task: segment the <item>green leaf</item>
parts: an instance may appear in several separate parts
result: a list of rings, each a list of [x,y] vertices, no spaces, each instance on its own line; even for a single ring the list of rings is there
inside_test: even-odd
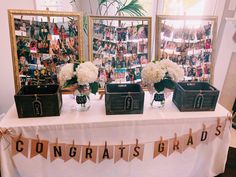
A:
[[[122,5],[120,7],[119,6],[117,10],[118,14],[119,12],[123,14],[126,13],[130,15],[131,16],[144,16],[144,12],[145,12],[144,8],[138,3],[138,0],[131,0],[127,5],[126,3]]]
[[[98,0],[98,2],[99,6],[100,6],[107,3],[109,0]]]
[[[75,72],[77,67],[78,67],[79,63],[74,63],[73,68],[74,73]]]
[[[154,87],[157,92],[159,92],[163,91],[165,87],[164,86],[163,81],[161,81],[159,82],[154,84]]]
[[[71,80],[67,80],[64,85],[64,87],[68,87],[77,83],[77,78],[75,75]]]
[[[161,82],[163,82],[164,87],[170,89],[174,89],[174,88],[176,84],[175,82],[170,79],[165,79]]]
[[[91,83],[89,84],[90,86],[91,93],[96,94],[98,90],[99,86],[100,85],[96,82]]]

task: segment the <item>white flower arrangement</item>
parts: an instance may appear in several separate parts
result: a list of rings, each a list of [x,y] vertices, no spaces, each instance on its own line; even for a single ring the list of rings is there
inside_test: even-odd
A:
[[[65,86],[63,85],[67,82],[66,81],[70,80],[74,77],[74,73],[73,69],[74,65],[73,63],[68,63],[64,65],[61,69],[58,76],[59,81],[61,86]]]
[[[141,76],[144,82],[148,83],[146,84],[151,84],[159,82],[162,80],[165,74],[162,68],[157,63],[149,62],[142,71]]]
[[[142,80],[149,86],[154,84],[154,88],[159,92],[164,90],[164,88],[166,88],[173,89],[175,85],[175,82],[181,81],[184,77],[184,72],[182,68],[175,63],[168,59],[164,59],[166,60],[162,60],[155,63],[152,62],[148,63],[142,71],[141,76],[142,76]]]
[[[161,68],[162,68],[166,75],[168,75],[173,81],[177,82],[181,80],[183,80],[184,76],[184,71],[177,63],[170,61],[172,60],[166,59],[164,59],[159,62],[158,62]]]
[[[97,80],[98,74],[98,69],[93,63],[89,62],[85,62],[78,66],[76,70],[77,80],[80,85],[83,85],[94,82]]]
[[[59,82],[62,87],[77,86],[77,90],[78,89],[80,85],[86,85],[91,84],[89,85],[93,87],[92,90],[93,90],[92,93],[96,92],[98,87],[99,86],[96,86],[90,85],[96,82],[98,75],[98,69],[93,63],[89,62],[84,62],[86,63],[82,63],[79,65],[71,63],[68,63],[63,66],[62,67],[59,73],[58,78]],[[96,85],[98,85],[97,82]]]

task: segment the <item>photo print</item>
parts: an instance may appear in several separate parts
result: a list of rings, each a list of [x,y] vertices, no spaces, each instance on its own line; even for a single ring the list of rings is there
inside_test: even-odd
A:
[[[117,40],[120,41],[126,41],[127,39],[127,28],[120,27],[118,28],[117,29]]]
[[[148,53],[148,44],[147,40],[143,40],[139,41],[138,45],[139,47],[138,48],[138,52],[141,53]]]
[[[148,34],[148,26],[146,25],[139,25],[137,26],[138,34],[138,38],[141,39],[147,38]]]
[[[138,38],[138,31],[137,26],[131,26],[129,27],[128,28],[128,40],[137,40]]]
[[[27,36],[27,32],[30,27],[30,21],[28,20],[19,19],[15,18],[14,20],[15,30],[15,35],[20,36]]]
[[[137,52],[138,44],[135,42],[127,42],[127,53],[134,54],[138,53]]]

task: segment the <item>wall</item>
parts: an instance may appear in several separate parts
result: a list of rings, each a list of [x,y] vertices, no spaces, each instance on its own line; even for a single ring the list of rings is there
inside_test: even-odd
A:
[[[222,4],[221,6],[223,10],[224,11],[218,9],[217,13],[218,17],[218,22],[219,26],[218,31],[218,36],[216,42],[215,54],[216,58],[214,76],[214,84],[217,88],[221,90],[222,89],[225,77],[225,74],[228,68],[228,64],[232,51],[236,48],[232,48],[236,46],[233,44],[234,45],[229,45],[230,42],[232,44],[232,35],[234,28],[230,23],[229,21],[227,22],[226,18],[230,18],[234,17],[235,14],[236,16],[236,5],[235,0],[225,0],[225,4],[224,5]],[[221,73],[223,70],[223,78]],[[225,55],[226,50],[228,55]],[[230,40],[229,44],[227,41],[227,40]],[[222,67],[221,64],[225,64]],[[221,72],[218,72],[220,68]]]
[[[1,53],[0,62],[1,60],[0,69],[0,114],[3,113],[7,112],[7,111],[14,102],[14,94],[15,92],[12,65],[12,59],[10,42],[8,18],[7,9],[35,9],[35,1],[33,0],[8,0],[6,1],[1,1],[0,10],[0,18],[1,16],[0,25],[0,40],[1,38],[0,47],[0,55]]]
[[[236,52],[236,45],[233,41],[232,39],[233,35],[235,32],[236,19],[231,18],[227,18],[229,19],[226,19],[226,23],[222,34],[222,39],[220,42],[219,40],[218,56],[217,56],[215,68],[214,73],[214,86],[220,90],[222,90],[228,69],[229,69],[230,60],[233,52]]]
[[[232,109],[236,96],[236,68],[235,70],[236,62],[236,52],[234,53],[233,53],[230,61],[228,69],[224,83],[221,94],[219,101],[219,103],[229,110],[230,111],[232,111]]]

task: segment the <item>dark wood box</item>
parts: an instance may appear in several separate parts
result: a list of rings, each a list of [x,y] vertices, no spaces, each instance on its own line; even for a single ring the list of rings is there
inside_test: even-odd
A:
[[[106,113],[107,115],[118,114],[142,114],[143,112],[144,96],[144,92],[139,84],[108,84],[107,86],[106,84],[105,97],[105,101]]]
[[[30,85],[32,86],[23,86],[20,90],[14,97],[18,115],[19,118],[35,117],[54,116],[59,116],[60,114],[61,109],[62,105],[62,97],[59,85],[43,85],[39,86],[35,85]]]
[[[177,84],[175,88],[173,98],[172,100],[176,106],[177,106],[180,111],[214,111],[218,99],[219,91],[208,83],[204,82],[181,82]]]

